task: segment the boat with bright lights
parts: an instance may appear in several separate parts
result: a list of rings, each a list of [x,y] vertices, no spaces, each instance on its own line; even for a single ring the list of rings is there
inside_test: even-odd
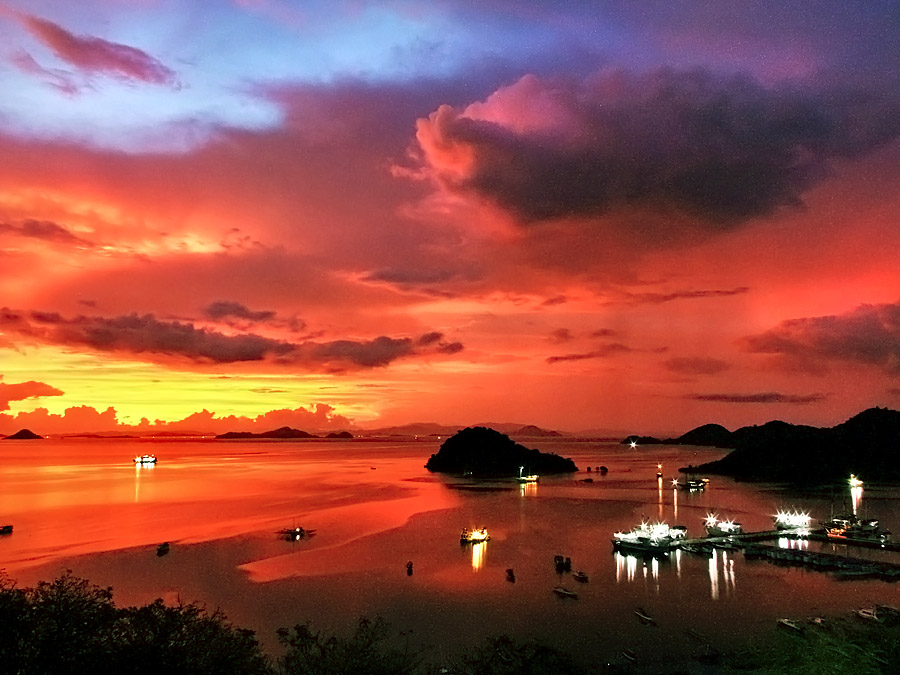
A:
[[[705,525],[708,537],[726,537],[744,533],[741,524],[732,520],[720,520],[716,514],[710,514],[706,516]]]
[[[612,541],[614,551],[654,556],[666,556],[674,546],[676,541],[684,537],[684,530],[671,528],[665,523],[651,524],[643,521],[639,526],[628,532],[615,532]]]
[[[486,529],[487,528],[475,529],[470,531],[468,528],[463,528],[460,537],[460,544],[476,544],[489,541],[490,537]]]
[[[523,475],[524,466],[519,466],[519,474],[515,479],[520,483],[537,483],[539,479],[539,475],[535,474]]]
[[[138,456],[134,457],[133,462],[140,465],[155,464],[157,463],[157,459],[155,455],[149,454],[145,454]]]
[[[811,521],[811,517],[807,513],[796,511],[789,512],[785,511],[780,511],[773,517],[776,530],[787,531],[793,531],[797,533],[808,532]]]
[[[709,482],[709,478],[691,478],[682,483],[678,482],[676,478],[673,483],[673,486],[686,491],[693,492],[704,491]]]
[[[891,532],[882,530],[877,519],[860,520],[854,513],[836,516],[823,523],[824,534],[830,538],[841,539],[875,541],[885,542],[890,539]]]

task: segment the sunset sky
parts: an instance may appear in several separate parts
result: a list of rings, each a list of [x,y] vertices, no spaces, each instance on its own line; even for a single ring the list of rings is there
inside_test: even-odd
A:
[[[900,408],[900,9],[895,0],[801,2],[406,0],[0,0],[0,434],[27,427],[37,432],[269,429],[286,424],[311,431],[375,427],[427,420],[454,425],[503,420],[571,431],[598,429],[677,434],[708,421],[735,427],[775,420],[831,426],[872,405]]]

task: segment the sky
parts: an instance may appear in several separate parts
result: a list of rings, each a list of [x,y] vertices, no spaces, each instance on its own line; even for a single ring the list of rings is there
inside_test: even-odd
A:
[[[286,425],[317,432],[430,422],[465,425],[488,421],[520,422],[552,429],[679,433],[712,421],[732,429],[772,419],[830,427],[871,406],[900,407],[900,8],[894,1],[821,2],[401,0],[0,0],[0,434],[27,427],[38,433],[264,430]]]

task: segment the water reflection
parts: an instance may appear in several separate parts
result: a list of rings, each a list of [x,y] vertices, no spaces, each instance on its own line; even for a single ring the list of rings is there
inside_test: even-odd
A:
[[[780,537],[777,542],[778,548],[786,549],[807,550],[809,547],[809,543],[808,539],[800,538]]]
[[[851,494],[852,510],[854,516],[858,516],[858,511],[861,504],[862,499],[863,495],[863,488],[861,484],[856,486],[851,486],[850,490]]]
[[[146,463],[136,462],[134,465],[135,469],[134,488],[134,502],[136,503],[140,501],[141,476],[146,472],[151,471],[156,467],[155,463]]]
[[[538,483],[536,482],[525,482],[519,484],[520,492],[520,496],[525,497],[533,497],[537,495]]]
[[[658,492],[658,518],[660,521],[663,520],[663,479],[660,473],[657,474]]]
[[[648,578],[656,582],[658,592],[658,587],[660,567],[660,559],[656,557],[643,558],[633,555],[615,552],[616,570],[616,582],[621,583],[622,581],[631,582],[635,581],[637,577],[639,568],[641,571],[641,577],[646,580]]]
[[[710,582],[710,599],[718,600],[723,587],[725,592],[726,596],[730,596],[735,587],[734,560],[727,550],[720,550],[714,548],[708,562],[708,570]]]
[[[486,549],[488,542],[482,541],[471,545],[472,553],[472,568],[477,571],[481,569],[484,566],[486,553]]]

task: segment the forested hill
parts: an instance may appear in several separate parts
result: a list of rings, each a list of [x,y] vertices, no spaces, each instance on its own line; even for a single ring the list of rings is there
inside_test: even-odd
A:
[[[871,408],[856,415],[845,422],[830,428],[819,428],[774,421],[758,426],[743,427],[731,433],[729,439],[717,433],[717,442],[708,444],[720,447],[730,446],[735,449],[721,460],[689,468],[697,472],[726,475],[745,480],[766,480],[799,483],[820,483],[847,479],[851,472],[868,481],[900,481],[900,412],[884,408]]]

